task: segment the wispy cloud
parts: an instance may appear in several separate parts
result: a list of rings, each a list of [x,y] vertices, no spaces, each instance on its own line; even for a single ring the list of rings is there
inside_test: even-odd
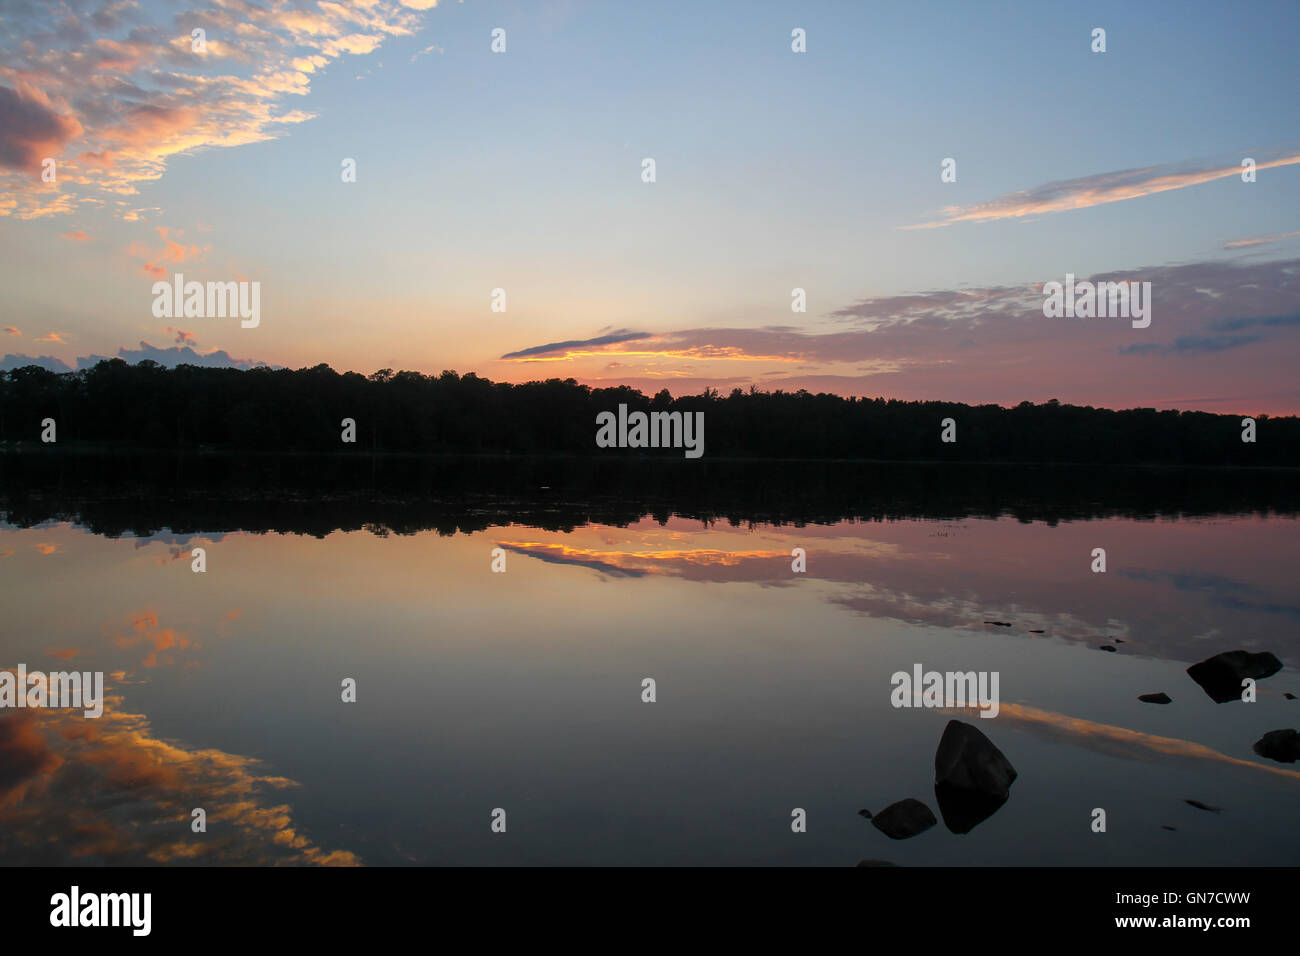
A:
[[[535,358],[567,354],[571,352],[650,338],[652,333],[620,330],[590,339],[555,342],[523,349],[500,356],[503,360]]]
[[[292,97],[308,94],[313,76],[341,56],[371,54],[388,38],[413,34],[433,0],[365,0],[300,4],[295,2],[247,3],[236,0],[214,0],[205,7],[177,12],[148,12],[133,0],[89,0],[84,4],[20,4],[5,8],[6,41],[0,41],[0,214],[28,218],[70,212],[88,203],[103,204],[123,218],[139,218],[129,199],[142,184],[162,177],[170,157],[216,147],[230,147],[272,139],[314,114],[288,105]],[[44,159],[55,159],[56,181],[48,184],[40,175]],[[195,28],[205,31],[204,48],[197,51],[190,35]]]
[[[513,368],[531,369],[533,362],[551,363],[594,388],[626,384],[652,393],[667,385],[675,395],[698,393],[703,387],[803,389],[853,395],[1011,404],[1050,399],[1109,407],[1191,407],[1217,411],[1287,413],[1300,409],[1300,394],[1288,359],[1300,345],[1300,259],[1266,262],[1219,261],[1145,268],[1087,276],[1093,282],[1151,281],[1155,300],[1153,325],[1136,331],[1127,322],[1044,318],[1041,282],[961,290],[939,290],[860,300],[827,314],[830,322],[808,327],[776,326],[684,329],[653,333],[612,332],[593,338],[540,346],[509,354],[528,357]],[[1203,393],[1192,402],[1184,385],[1187,377],[1217,383],[1218,395]],[[1252,394],[1269,399],[1261,405],[1241,398]]]
[[[1300,237],[1300,230],[1286,233],[1258,237],[1233,240],[1224,243],[1223,249],[1231,249],[1244,248],[1270,244],[1296,237]]]
[[[963,222],[989,222],[1091,207],[1188,187],[1242,174],[1241,157],[1196,164],[1149,166],[1051,182],[1027,190],[1010,193],[987,202],[970,206],[952,206],[944,208],[940,219],[904,227],[904,229],[926,229],[939,228]],[[1256,170],[1264,170],[1300,163],[1300,151],[1288,150],[1268,158],[1257,159]]]

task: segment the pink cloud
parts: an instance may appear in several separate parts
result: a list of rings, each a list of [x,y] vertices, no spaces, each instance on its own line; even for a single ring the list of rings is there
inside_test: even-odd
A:
[[[314,4],[219,2],[199,12],[150,11],[118,0],[102,0],[84,25],[66,4],[26,4],[6,20],[10,37],[41,37],[41,42],[1,42],[0,57],[0,214],[29,218],[71,212],[87,204],[108,203],[127,219],[133,211],[118,198],[137,194],[140,184],[161,178],[171,157],[217,147],[231,147],[273,139],[289,127],[313,118],[310,112],[290,106],[289,98],[308,94],[312,77],[340,57],[374,52],[389,38],[412,35],[419,29],[430,0],[368,0],[354,4],[323,2]],[[58,192],[52,199],[31,174],[45,156],[58,160]],[[207,42],[201,51],[193,48],[191,29],[204,28]]]
[[[965,207],[953,206],[942,209],[942,219],[901,228],[910,229],[942,228],[960,222],[987,222],[1084,208],[1141,197],[1239,175],[1244,170],[1239,157],[1209,163],[1144,167],[1052,182],[1027,190],[1010,193],[988,202]],[[1264,170],[1300,163],[1300,153],[1292,150],[1256,162],[1256,170]]]

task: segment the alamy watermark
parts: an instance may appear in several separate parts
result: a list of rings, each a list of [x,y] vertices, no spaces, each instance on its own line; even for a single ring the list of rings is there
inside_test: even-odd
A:
[[[0,670],[0,708],[55,708],[82,709],[86,718],[99,718],[103,712],[103,672],[52,672],[48,675],[40,671],[28,671],[25,664],[18,664],[16,671]]]
[[[1133,328],[1147,328],[1151,322],[1151,281],[1096,282],[1084,281],[1076,283],[1074,274],[1067,272],[1065,284],[1051,280],[1043,285],[1043,316],[1050,318],[1130,318]]]
[[[619,404],[617,415],[611,411],[600,412],[595,419],[597,424],[596,445],[600,448],[685,448],[685,458],[700,458],[704,451],[704,412],[628,412],[626,404]]]
[[[256,328],[260,322],[260,281],[238,281],[214,282],[185,281],[182,273],[175,273],[171,282],[161,281],[152,284],[154,298],[152,313],[155,318],[209,318],[240,317],[242,328]]]
[[[999,712],[999,672],[953,672],[923,671],[922,664],[916,663],[911,673],[899,670],[891,676],[891,705],[896,708],[924,707],[932,708],[979,709],[981,718],[995,718]]]

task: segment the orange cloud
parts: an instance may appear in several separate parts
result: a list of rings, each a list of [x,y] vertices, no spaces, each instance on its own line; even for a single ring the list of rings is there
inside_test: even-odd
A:
[[[61,234],[61,237],[67,239],[75,241],[90,241],[91,237],[85,232],[80,230],[70,232]]]
[[[1300,230],[1287,233],[1235,240],[1225,242],[1223,248],[1228,249],[1244,248],[1268,244],[1300,236]]]
[[[296,827],[292,808],[275,795],[298,786],[292,780],[264,773],[258,761],[219,750],[193,748],[154,736],[147,717],[124,710],[122,697],[106,686],[104,714],[89,722],[73,711],[50,709],[15,712],[0,718],[0,854],[7,862],[37,865],[142,865],[186,861],[220,865],[360,865],[360,860],[349,851],[323,849]],[[202,794],[210,832],[195,836],[189,824],[196,794]]]
[[[1254,770],[1300,781],[1300,772],[1227,755],[1200,744],[1176,738],[1171,738],[1073,717],[1027,705],[1002,703],[997,720],[1011,722],[1096,751],[1130,759],[1147,760],[1159,758],[1204,761]],[[944,712],[968,712],[954,708]]]
[[[1028,190],[1011,193],[988,202],[966,207],[952,206],[944,208],[942,219],[901,228],[908,229],[942,228],[960,222],[989,222],[1091,207],[1188,187],[1242,174],[1241,158],[1191,167],[1157,166],[1126,170],[1048,183]],[[1300,163],[1300,153],[1289,152],[1283,155],[1256,162],[1255,170],[1266,170]]]
[[[115,198],[137,194],[140,184],[160,179],[171,157],[216,147],[232,147],[277,138],[288,127],[313,118],[308,111],[287,108],[286,98],[309,94],[311,78],[336,58],[373,52],[388,38],[415,34],[432,0],[365,0],[351,5],[328,0],[305,10],[289,4],[218,3],[203,10],[202,22],[208,36],[203,50],[194,50],[188,30],[165,11],[152,12],[131,2],[131,18],[100,12],[90,39],[65,6],[34,4],[25,16],[24,33],[45,38],[9,49],[0,68],[0,171],[0,206],[0,214],[28,218],[71,212],[84,205],[112,201],[123,218],[139,220],[141,214]],[[58,159],[57,193],[53,199],[33,185],[31,172],[47,157]]]

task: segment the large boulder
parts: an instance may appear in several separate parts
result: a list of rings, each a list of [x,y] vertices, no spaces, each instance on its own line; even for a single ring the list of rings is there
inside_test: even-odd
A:
[[[923,802],[910,798],[906,798],[887,807],[872,818],[871,823],[888,837],[898,840],[912,837],[934,826],[938,822],[931,811]]]
[[[1242,681],[1247,678],[1258,679],[1269,677],[1281,670],[1282,664],[1276,656],[1269,652],[1254,653],[1242,650],[1219,653],[1186,669],[1189,675],[1217,704],[1241,699]]]
[[[1254,752],[1263,757],[1280,762],[1293,763],[1300,759],[1300,733],[1293,729],[1279,729],[1267,733],[1253,745]]]
[[[945,824],[952,833],[962,834],[968,832],[999,809],[1008,800],[1010,787],[1019,774],[1003,754],[976,726],[954,719],[947,724],[935,755],[935,793]]]

